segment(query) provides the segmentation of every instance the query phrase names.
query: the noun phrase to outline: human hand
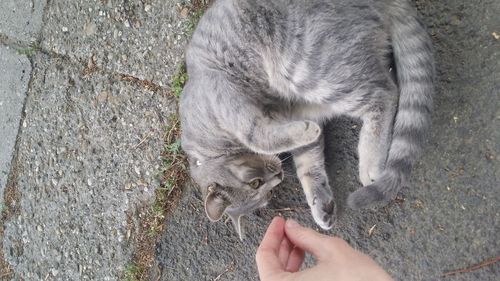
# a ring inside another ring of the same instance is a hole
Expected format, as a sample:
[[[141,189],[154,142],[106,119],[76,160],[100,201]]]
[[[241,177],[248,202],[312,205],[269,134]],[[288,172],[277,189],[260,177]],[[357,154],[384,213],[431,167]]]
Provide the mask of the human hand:
[[[275,217],[271,223],[257,251],[256,260],[261,281],[367,281],[392,281],[393,279],[368,256],[355,250],[342,239],[320,234],[310,229],[301,226],[293,220],[285,220],[280,217]],[[316,265],[311,268],[298,272],[304,260],[304,252],[312,253],[316,260]]]

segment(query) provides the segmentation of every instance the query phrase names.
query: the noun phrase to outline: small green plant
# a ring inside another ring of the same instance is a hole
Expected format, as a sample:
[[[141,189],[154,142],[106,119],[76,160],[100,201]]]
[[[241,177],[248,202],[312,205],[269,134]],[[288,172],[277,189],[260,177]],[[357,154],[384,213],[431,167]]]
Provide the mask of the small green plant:
[[[192,13],[188,24],[187,31],[188,36],[191,36],[193,33],[195,29],[205,10],[205,8],[202,9],[198,10],[197,10]]]
[[[16,51],[18,55],[24,55],[30,57],[34,55],[35,53],[41,49],[38,45],[34,44],[33,44],[28,47],[24,48],[17,48]]]
[[[171,90],[173,94],[176,98],[180,98],[183,88],[188,79],[188,75],[186,71],[186,69],[184,65],[182,65],[178,74],[173,77]]]
[[[180,136],[181,132],[180,127],[180,123],[177,114],[173,114],[168,117],[169,124],[166,129],[165,142],[165,151],[163,157],[163,161],[165,165],[165,176],[163,180],[163,187],[169,194],[172,190],[174,188],[180,185],[187,177],[187,167],[186,158],[182,150]]]
[[[173,154],[177,154],[181,153],[181,144],[180,139],[178,139],[174,141],[176,142],[170,143],[172,144],[167,144],[166,147],[168,152]]]
[[[192,0],[192,5],[190,9],[190,13],[189,20],[187,28],[187,32],[188,36],[191,36],[195,29],[198,24],[199,21],[208,7],[210,2],[212,1],[208,0]]]
[[[130,263],[126,268],[124,274],[123,281],[136,281],[141,280],[141,277],[143,273],[143,269],[142,269],[134,263]]]

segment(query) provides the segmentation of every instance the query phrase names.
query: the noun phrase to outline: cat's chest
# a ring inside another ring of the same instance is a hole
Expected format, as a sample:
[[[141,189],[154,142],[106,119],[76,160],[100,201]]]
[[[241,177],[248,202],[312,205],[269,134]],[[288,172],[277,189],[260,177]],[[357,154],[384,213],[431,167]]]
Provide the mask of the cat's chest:
[[[309,120],[318,122],[322,122],[332,117],[349,114],[355,105],[351,101],[347,100],[345,101],[341,100],[333,103],[320,103],[322,104],[314,103],[286,103],[269,105],[265,107],[265,115],[271,119],[278,121],[303,120]]]
[[[344,96],[345,92],[349,92],[352,85],[347,84],[341,80],[350,81],[347,79],[337,79],[336,75],[331,75],[320,70],[319,67],[312,67],[306,59],[299,59],[283,54],[279,56],[269,54],[264,56],[263,64],[269,87],[276,93],[285,99],[294,100],[298,100],[305,103],[318,104],[324,104],[331,103],[338,100]],[[346,105],[342,105],[334,107],[334,111],[343,111],[342,108]],[[350,67],[344,65],[343,73],[347,73],[351,71]]]
[[[332,103],[324,103],[320,104],[306,103],[295,106],[291,112],[291,118],[298,120],[310,120],[320,122],[335,116],[346,115],[350,115],[351,111],[355,106],[355,104],[349,100],[342,100]]]

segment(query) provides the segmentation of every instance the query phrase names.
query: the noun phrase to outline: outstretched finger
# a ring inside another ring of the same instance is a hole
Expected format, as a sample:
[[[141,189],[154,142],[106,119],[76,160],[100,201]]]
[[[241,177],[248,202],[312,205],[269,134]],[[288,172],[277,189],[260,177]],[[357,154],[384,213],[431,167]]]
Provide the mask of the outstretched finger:
[[[281,244],[285,236],[284,230],[285,220],[280,217],[275,217],[269,226],[259,247],[257,251],[256,258],[257,265],[260,277],[263,279],[267,276],[271,276],[284,271],[284,266],[281,262],[279,256],[279,252]]]

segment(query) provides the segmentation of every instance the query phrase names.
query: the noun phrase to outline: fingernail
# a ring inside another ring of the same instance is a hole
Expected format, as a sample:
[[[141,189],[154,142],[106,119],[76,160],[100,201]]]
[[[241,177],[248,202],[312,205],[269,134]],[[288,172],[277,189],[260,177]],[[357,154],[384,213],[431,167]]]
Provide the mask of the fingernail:
[[[286,226],[289,228],[295,228],[300,226],[296,221],[292,219],[288,219],[286,222]]]

